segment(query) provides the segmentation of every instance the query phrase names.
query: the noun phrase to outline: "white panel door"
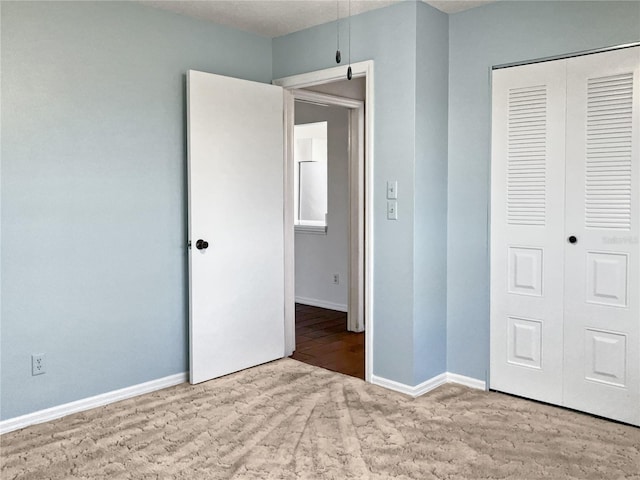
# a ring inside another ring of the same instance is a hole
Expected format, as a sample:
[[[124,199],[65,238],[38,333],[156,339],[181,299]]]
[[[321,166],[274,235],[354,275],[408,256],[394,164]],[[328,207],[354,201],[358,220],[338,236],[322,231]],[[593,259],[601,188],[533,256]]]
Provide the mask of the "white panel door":
[[[494,71],[492,80],[493,100],[492,125],[491,224],[491,356],[490,382],[491,388],[552,403],[560,403],[562,399],[562,337],[563,283],[562,279],[564,222],[565,64],[560,61]]]
[[[567,186],[565,244],[566,255],[565,298],[565,364],[564,405],[640,426],[640,243],[640,117],[640,46],[570,59],[567,65]]]
[[[279,87],[189,70],[188,75],[189,218],[190,318],[190,382],[197,383],[283,357],[284,351],[283,138],[283,89]]]

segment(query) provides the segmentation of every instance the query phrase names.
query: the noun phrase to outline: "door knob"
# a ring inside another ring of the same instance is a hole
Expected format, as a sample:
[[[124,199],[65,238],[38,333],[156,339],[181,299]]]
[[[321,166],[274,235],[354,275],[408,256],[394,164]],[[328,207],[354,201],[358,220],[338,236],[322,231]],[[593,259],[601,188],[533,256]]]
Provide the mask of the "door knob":
[[[568,239],[569,243],[573,244],[577,243],[577,237],[572,235],[573,236],[569,236]]]
[[[198,250],[202,250],[207,249],[209,245],[207,241],[200,239],[199,238],[196,242],[196,247]]]

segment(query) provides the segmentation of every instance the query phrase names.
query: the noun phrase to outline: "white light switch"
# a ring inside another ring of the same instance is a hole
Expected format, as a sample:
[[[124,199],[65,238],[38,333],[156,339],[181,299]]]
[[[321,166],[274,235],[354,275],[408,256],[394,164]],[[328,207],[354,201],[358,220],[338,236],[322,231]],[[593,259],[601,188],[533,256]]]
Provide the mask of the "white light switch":
[[[388,201],[387,204],[387,219],[390,220],[397,220],[397,202],[395,201]]]
[[[387,199],[397,199],[397,181],[387,181]]]

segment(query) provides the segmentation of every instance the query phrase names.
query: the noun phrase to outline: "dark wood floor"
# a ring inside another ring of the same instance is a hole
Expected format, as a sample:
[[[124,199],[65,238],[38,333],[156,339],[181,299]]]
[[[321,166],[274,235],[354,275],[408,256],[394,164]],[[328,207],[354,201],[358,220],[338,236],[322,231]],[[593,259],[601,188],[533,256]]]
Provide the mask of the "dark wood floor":
[[[296,304],[296,349],[291,358],[310,364],[359,378],[364,379],[364,333],[356,333],[348,332],[346,328],[347,313],[304,305]]]

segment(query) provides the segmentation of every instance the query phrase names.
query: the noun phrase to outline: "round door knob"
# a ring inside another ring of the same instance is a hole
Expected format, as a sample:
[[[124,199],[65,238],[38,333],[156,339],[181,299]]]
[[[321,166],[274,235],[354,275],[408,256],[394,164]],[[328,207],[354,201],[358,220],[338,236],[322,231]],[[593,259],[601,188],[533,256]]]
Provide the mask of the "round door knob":
[[[200,239],[196,241],[196,247],[198,250],[202,250],[207,249],[209,245],[207,241]]]
[[[569,236],[568,239],[569,243],[573,244],[577,243],[577,237],[572,235],[573,236]]]

